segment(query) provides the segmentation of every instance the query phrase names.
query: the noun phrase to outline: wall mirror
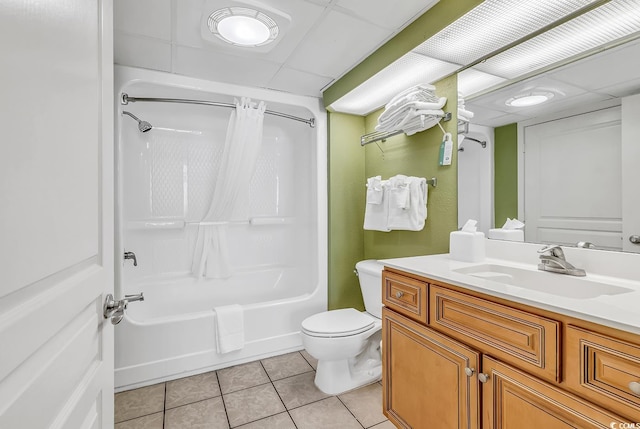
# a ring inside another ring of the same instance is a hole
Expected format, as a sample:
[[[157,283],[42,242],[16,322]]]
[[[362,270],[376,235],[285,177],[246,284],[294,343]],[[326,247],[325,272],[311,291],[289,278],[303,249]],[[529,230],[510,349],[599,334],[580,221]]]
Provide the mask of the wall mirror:
[[[583,22],[569,22],[511,48],[459,73],[459,88],[464,94],[465,109],[475,114],[459,143],[458,161],[459,175],[459,224],[470,218],[478,219],[481,230],[502,226],[504,206],[510,206],[512,214],[525,222],[525,242],[555,243],[569,246],[587,242],[599,249],[640,252],[640,173],[636,173],[640,159],[640,8],[633,2],[612,1],[599,8],[631,8],[626,12],[608,21],[587,16],[579,17]],[[501,133],[506,127],[513,132],[511,149],[513,153],[505,155],[505,137]],[[574,52],[569,48],[585,44],[581,52]],[[539,104],[526,105],[543,99],[547,100]]]

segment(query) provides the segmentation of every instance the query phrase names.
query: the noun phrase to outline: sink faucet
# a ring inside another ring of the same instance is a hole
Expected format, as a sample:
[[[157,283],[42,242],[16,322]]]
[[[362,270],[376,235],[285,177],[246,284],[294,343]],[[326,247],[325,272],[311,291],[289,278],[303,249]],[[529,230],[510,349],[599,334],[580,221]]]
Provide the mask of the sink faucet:
[[[576,268],[566,260],[563,250],[559,245],[549,245],[537,251],[540,253],[540,262],[537,268],[540,270],[576,276],[585,276],[586,272],[582,269]]]

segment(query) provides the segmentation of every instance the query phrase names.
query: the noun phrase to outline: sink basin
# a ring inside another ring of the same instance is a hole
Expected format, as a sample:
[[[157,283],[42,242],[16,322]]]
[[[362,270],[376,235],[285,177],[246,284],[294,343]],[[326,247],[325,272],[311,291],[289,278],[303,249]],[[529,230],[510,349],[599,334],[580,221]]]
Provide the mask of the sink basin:
[[[455,272],[527,289],[554,295],[577,299],[586,299],[593,298],[603,295],[616,295],[634,291],[628,288],[606,284],[572,276],[519,268],[494,264],[482,265],[453,270]]]

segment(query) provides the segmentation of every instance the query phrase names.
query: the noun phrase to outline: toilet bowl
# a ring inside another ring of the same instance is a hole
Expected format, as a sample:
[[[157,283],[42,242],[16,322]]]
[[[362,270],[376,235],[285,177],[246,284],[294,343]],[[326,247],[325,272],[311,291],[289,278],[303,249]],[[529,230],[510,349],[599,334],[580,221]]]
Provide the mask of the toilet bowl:
[[[304,346],[308,353],[318,360],[315,381],[316,386],[325,393],[335,395],[380,380],[382,368],[381,363],[381,278],[383,266],[376,261],[368,260],[359,262],[356,267],[365,304],[366,311],[362,312],[352,308],[327,311],[310,316],[302,322],[301,333]]]

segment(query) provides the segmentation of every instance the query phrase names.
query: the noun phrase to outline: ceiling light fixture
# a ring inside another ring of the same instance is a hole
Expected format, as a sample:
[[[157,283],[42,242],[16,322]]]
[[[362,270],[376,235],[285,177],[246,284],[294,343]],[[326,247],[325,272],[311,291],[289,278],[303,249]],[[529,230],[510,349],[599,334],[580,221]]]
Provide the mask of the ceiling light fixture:
[[[209,17],[207,23],[210,31],[220,39],[230,44],[245,47],[256,47],[265,45],[274,41],[278,36],[279,32],[279,28],[276,22],[267,15],[262,12],[253,9],[240,7],[229,7],[215,10]]]
[[[554,97],[554,93],[550,92],[532,92],[524,94],[515,96],[507,100],[505,104],[512,107],[527,107],[537,105],[545,102],[549,100]]]

